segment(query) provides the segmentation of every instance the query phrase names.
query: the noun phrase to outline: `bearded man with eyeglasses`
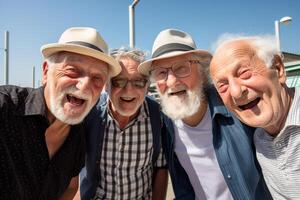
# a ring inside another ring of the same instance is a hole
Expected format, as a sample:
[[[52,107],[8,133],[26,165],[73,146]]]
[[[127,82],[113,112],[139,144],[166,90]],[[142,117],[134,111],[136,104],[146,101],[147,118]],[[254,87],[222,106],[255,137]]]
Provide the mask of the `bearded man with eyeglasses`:
[[[166,29],[158,34],[154,42],[151,59],[140,64],[138,70],[145,75],[150,75],[150,79],[155,82],[160,98],[163,112],[174,121],[167,123],[168,131],[163,132],[162,143],[166,157],[176,199],[193,200],[213,199],[224,200],[233,199],[237,200],[254,199],[272,199],[266,186],[253,151],[253,129],[243,124],[228,111],[220,100],[215,89],[210,83],[208,75],[208,67],[212,56],[209,52],[196,48],[196,44],[190,35],[182,31],[174,29]]]
[[[146,96],[150,82],[149,77],[139,73],[137,69],[138,65],[143,61],[145,56],[143,52],[135,49],[120,48],[112,51],[111,56],[115,58],[120,64],[122,69],[121,73],[111,79],[106,87],[107,93],[102,95],[99,102],[94,108],[85,120],[86,139],[87,143],[86,165],[80,174],[81,182],[80,187],[81,199],[141,199],[146,200],[154,199],[159,200],[165,199],[168,179],[166,161],[161,148],[161,130],[162,124],[161,116],[162,114],[159,108],[159,104]]]

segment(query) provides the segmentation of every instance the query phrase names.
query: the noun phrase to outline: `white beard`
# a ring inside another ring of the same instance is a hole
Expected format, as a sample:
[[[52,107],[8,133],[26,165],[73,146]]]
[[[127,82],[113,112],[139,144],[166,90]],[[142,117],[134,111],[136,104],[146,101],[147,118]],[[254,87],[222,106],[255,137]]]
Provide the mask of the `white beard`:
[[[50,102],[50,108],[49,108],[51,112],[56,118],[65,123],[73,125],[81,122],[89,112],[93,105],[92,102],[92,96],[93,95],[80,92],[74,85],[64,89],[61,91],[55,91],[54,87],[54,83],[53,74],[50,72],[48,75],[49,92]],[[83,112],[78,116],[74,117],[75,113],[74,111],[70,110],[66,113],[63,106],[65,99],[67,94],[71,94],[77,97],[85,100],[84,104],[85,108]]]
[[[201,104],[203,89],[202,87],[198,87],[192,91],[191,90],[187,90],[187,92],[185,96],[175,96],[177,95],[172,96],[167,94],[170,92],[170,89],[163,94],[159,92],[161,99],[162,111],[169,117],[174,120],[183,119],[187,117],[191,116],[196,113],[199,109]]]

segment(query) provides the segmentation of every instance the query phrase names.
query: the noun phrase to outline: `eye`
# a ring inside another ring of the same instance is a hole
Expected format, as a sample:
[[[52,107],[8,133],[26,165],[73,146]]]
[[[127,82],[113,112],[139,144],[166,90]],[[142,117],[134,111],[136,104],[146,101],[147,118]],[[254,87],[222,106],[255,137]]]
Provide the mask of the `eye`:
[[[163,68],[160,68],[153,71],[153,73],[154,77],[161,78],[161,77],[165,77],[165,76],[167,73],[167,69]]]
[[[239,77],[242,79],[248,79],[252,76],[252,72],[249,70],[244,70],[240,73]]]
[[[71,67],[69,67],[65,69],[65,75],[71,78],[76,78],[80,76],[80,73],[78,69]]]
[[[226,92],[228,88],[228,84],[226,83],[218,83],[217,85],[217,89],[219,93],[225,93]]]
[[[138,80],[133,80],[132,82],[135,86],[140,88],[144,88],[147,82],[145,79],[136,79]]]
[[[127,80],[123,79],[112,79],[112,81],[111,82],[114,87],[123,88],[127,82]]]
[[[96,86],[101,87],[105,81],[104,79],[105,79],[103,76],[99,75],[94,75],[92,78],[93,82]]]
[[[189,70],[188,66],[184,65],[179,65],[178,67],[177,65],[175,69],[174,67],[174,73],[177,74],[184,74],[188,72]]]

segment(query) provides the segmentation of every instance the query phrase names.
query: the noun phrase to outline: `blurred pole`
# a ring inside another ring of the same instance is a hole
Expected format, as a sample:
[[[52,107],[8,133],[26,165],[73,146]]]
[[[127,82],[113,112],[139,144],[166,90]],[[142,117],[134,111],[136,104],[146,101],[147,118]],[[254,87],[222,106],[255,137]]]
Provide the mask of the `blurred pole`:
[[[279,52],[281,52],[280,41],[280,33],[279,26],[279,22],[277,19],[275,22],[275,34],[276,40],[278,51]]]
[[[134,9],[137,4],[140,1],[138,0],[134,0],[134,2],[130,5],[129,6],[129,46],[132,48],[136,47],[135,46],[135,16]]]
[[[279,20],[275,20],[275,34],[276,40],[278,51],[279,52],[281,53],[280,35],[280,23],[288,25],[287,24],[292,21],[292,18],[290,16],[286,16],[284,17],[283,17]]]
[[[33,66],[32,71],[32,87],[35,88],[35,66]]]
[[[5,51],[4,62],[4,84],[7,85],[9,84],[9,32],[7,31],[5,31],[4,51]]]

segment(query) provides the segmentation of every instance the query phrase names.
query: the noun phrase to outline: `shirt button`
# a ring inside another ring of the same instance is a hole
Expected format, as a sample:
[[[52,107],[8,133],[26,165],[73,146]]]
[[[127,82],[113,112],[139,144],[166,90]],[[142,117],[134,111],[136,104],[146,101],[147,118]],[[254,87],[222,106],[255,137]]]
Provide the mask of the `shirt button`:
[[[228,179],[231,179],[231,175],[229,173],[227,176]]]

